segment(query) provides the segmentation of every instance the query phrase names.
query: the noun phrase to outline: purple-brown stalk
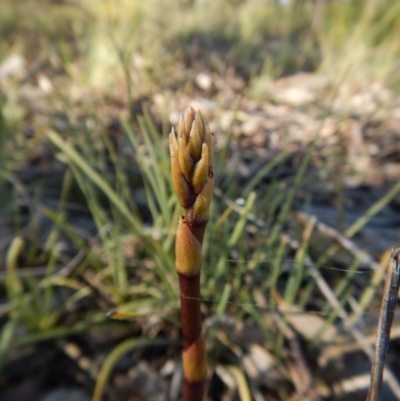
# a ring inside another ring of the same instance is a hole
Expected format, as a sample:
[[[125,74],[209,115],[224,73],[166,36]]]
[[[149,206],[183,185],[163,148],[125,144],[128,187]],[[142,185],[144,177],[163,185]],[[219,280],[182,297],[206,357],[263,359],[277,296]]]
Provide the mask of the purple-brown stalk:
[[[190,108],[180,117],[177,133],[172,129],[169,140],[173,186],[181,205],[185,210],[185,216],[181,216],[178,226],[176,238],[176,268],[179,278],[181,310],[181,318],[184,346],[183,353],[184,401],[203,401],[205,390],[206,366],[206,349],[205,338],[202,332],[200,293],[200,273],[202,262],[202,244],[209,213],[209,209],[214,185],[213,166],[214,144],[214,137],[200,112],[195,112],[194,108]]]

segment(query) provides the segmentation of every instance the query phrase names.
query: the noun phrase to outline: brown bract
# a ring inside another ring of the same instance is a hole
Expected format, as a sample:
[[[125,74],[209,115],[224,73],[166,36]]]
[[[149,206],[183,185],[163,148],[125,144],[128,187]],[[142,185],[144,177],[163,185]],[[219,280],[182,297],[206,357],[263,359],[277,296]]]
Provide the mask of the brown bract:
[[[202,249],[201,244],[198,240],[192,233],[184,218],[182,217],[179,223],[176,236],[176,272],[190,276],[199,273],[202,265]]]
[[[207,366],[206,361],[206,345],[204,336],[200,335],[194,343],[186,350],[183,355],[183,362],[185,374],[185,379],[191,382],[201,382],[206,375]]]

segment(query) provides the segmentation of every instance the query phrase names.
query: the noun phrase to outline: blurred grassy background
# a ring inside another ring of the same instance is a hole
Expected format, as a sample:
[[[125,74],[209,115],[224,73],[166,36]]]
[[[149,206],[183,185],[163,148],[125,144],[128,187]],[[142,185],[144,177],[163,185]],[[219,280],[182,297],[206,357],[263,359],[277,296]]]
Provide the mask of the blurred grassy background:
[[[67,379],[99,398],[118,358],[131,349],[159,344],[161,338],[179,338],[178,290],[173,263],[174,232],[180,209],[171,191],[166,137],[179,112],[191,104],[204,110],[218,139],[215,199],[205,245],[207,256],[203,277],[204,309],[211,361],[216,365],[233,362],[240,367],[242,355],[223,327],[225,323],[246,321],[246,328],[256,326],[282,375],[279,389],[258,382],[249,384],[255,397],[256,387],[280,400],[301,391],[289,372],[285,352],[289,335],[283,323],[267,317],[265,311],[288,308],[323,311],[310,334],[298,329],[308,344],[323,348],[324,334],[330,333],[329,341],[343,341],[339,328],[354,338],[354,324],[373,301],[383,273],[377,258],[388,256],[365,243],[350,242],[379,212],[396,199],[400,188],[389,180],[393,173],[376,178],[380,161],[372,158],[382,144],[391,148],[381,122],[396,117],[400,63],[400,2],[387,0],[245,1],[168,1],[88,0],[82,1],[0,0],[0,182],[2,194],[0,204],[1,307],[0,363],[6,366],[19,358],[18,350],[45,342],[50,347],[62,347],[60,341],[78,341],[89,357],[88,379],[82,385],[71,372]],[[301,219],[298,210],[307,210],[316,197],[333,209],[335,238],[321,231],[314,218]],[[346,220],[347,189],[378,185],[385,189],[365,204],[357,199],[350,222]],[[319,395],[329,393],[331,384],[322,370],[310,372],[315,381],[323,380]],[[360,121],[374,132],[354,139],[353,128]],[[375,275],[352,281],[359,267],[376,269]],[[346,268],[346,274],[320,273],[319,267]],[[171,345],[163,360],[179,360],[179,352]],[[3,388],[25,375],[21,373],[4,379]],[[227,391],[214,384],[215,400]],[[121,321],[108,319],[107,311],[116,311],[113,316]],[[326,138],[326,124],[333,127]],[[98,345],[91,348],[84,341]]]

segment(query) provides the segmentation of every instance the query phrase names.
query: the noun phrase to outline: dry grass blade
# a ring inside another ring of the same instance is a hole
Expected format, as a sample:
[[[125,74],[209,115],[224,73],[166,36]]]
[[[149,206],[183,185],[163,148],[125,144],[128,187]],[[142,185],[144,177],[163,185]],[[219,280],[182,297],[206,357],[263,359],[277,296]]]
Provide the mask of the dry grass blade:
[[[400,248],[396,248],[392,253],[384,290],[380,312],[376,341],[374,358],[371,373],[371,386],[367,397],[367,401],[375,401],[379,400],[379,394],[382,383],[383,376],[383,372],[385,364],[386,354],[390,339],[390,333],[393,321],[399,285],[399,268]]]

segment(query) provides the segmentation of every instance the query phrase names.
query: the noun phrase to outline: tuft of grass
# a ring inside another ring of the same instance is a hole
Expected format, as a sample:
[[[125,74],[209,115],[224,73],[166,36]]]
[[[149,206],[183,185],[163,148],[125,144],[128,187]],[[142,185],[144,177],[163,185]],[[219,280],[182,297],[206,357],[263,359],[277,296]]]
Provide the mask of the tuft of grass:
[[[320,71],[333,79],[334,83],[347,87],[351,84],[361,86],[371,82],[377,82],[388,88],[399,85],[398,77],[395,72],[398,68],[400,61],[400,45],[397,39],[400,32],[400,6],[398,2],[370,0],[371,1],[331,2],[326,7],[323,20],[319,34],[319,40],[321,51],[321,62]]]

